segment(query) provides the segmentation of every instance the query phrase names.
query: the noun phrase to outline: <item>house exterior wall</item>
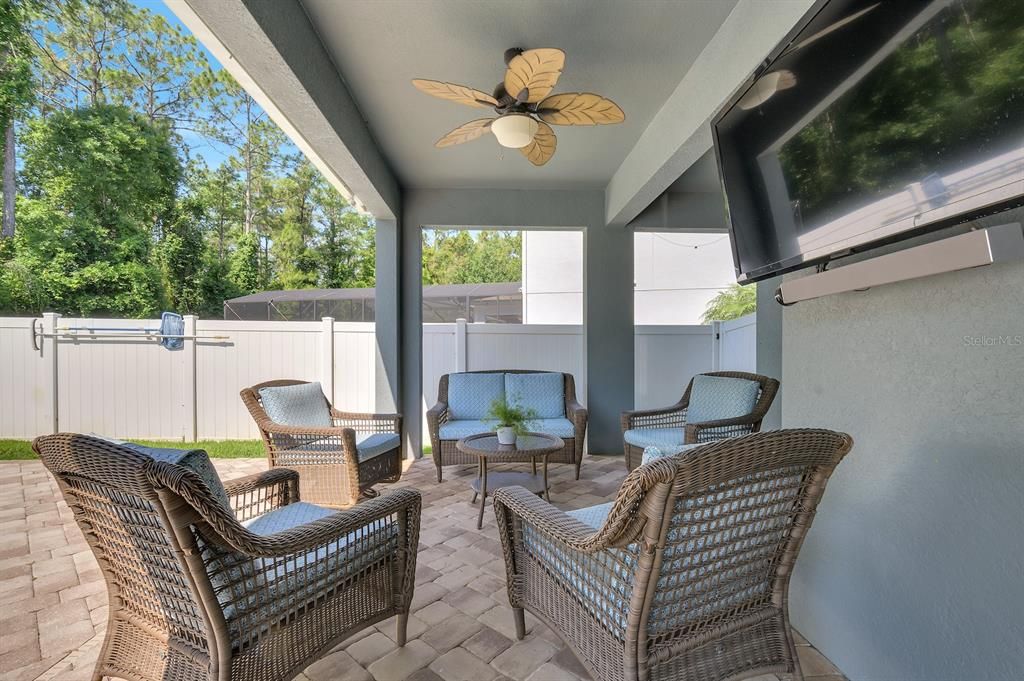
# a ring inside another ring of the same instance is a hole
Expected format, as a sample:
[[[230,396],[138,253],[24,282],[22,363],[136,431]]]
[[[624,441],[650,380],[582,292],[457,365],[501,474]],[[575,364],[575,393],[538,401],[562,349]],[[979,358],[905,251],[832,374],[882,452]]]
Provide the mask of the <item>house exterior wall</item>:
[[[699,325],[707,303],[719,292],[736,281],[728,235],[711,233],[665,233],[636,232],[634,236],[634,323],[638,325]],[[582,324],[583,302],[583,234],[578,232],[523,232],[523,321],[527,324]]]
[[[794,572],[790,601],[794,625],[853,681],[888,679],[968,679],[1006,681],[1024,678],[1024,581],[1024,532],[1019,531],[1024,505],[1024,262],[1013,262],[915,280],[800,303],[782,311],[783,425],[824,427],[851,433],[856,446],[834,474]],[[1024,211],[988,220],[990,225],[1024,221]]]

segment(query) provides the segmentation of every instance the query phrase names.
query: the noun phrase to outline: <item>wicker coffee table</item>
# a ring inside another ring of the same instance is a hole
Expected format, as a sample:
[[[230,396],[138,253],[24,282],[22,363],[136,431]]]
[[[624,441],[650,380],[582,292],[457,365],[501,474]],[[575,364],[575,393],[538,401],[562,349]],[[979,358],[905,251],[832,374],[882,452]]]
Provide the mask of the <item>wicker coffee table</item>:
[[[564,442],[559,438],[541,433],[526,433],[517,437],[516,445],[503,445],[498,443],[497,436],[493,433],[483,433],[462,438],[456,444],[457,449],[464,453],[477,456],[479,464],[479,475],[471,484],[474,493],[473,504],[480,494],[480,508],[478,520],[478,529],[482,528],[484,508],[488,491],[504,487],[519,485],[536,494],[543,493],[548,500],[548,485],[547,464],[549,455],[564,448]],[[532,466],[532,473],[513,471],[495,472],[488,478],[488,462],[510,462],[522,459],[529,456]],[[542,459],[542,475],[537,475],[537,458]]]

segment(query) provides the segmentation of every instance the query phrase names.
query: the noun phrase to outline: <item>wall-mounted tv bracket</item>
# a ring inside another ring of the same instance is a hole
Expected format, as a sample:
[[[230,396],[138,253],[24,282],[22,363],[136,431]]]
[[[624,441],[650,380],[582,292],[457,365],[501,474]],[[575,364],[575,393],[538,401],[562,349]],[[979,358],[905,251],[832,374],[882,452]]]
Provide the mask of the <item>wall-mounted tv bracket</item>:
[[[866,289],[876,286],[970,268],[986,266],[999,262],[1024,258],[1024,233],[1019,222],[974,231],[847,265],[833,268],[820,268],[816,273],[785,282],[776,290],[775,299],[780,305],[787,306],[806,300],[839,293]]]

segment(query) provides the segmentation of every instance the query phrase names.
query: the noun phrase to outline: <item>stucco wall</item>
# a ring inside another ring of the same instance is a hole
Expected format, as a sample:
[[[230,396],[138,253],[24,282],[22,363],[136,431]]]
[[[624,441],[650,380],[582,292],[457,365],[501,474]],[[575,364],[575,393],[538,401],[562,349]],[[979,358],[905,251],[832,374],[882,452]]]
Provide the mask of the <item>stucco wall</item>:
[[[1015,262],[917,280],[801,303],[783,311],[783,420],[785,427],[821,426],[851,433],[857,444],[833,477],[794,574],[791,601],[794,624],[854,681],[911,680],[1015,681],[1024,678],[1024,386],[1024,263]],[[989,223],[1023,221],[1021,212]]]

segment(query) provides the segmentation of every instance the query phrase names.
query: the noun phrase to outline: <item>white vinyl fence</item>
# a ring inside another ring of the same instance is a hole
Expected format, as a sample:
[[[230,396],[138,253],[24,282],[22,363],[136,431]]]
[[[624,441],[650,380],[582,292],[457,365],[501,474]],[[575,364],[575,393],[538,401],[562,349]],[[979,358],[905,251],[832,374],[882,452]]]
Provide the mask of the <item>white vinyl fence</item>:
[[[145,336],[128,337],[114,332],[67,331],[71,328],[156,328],[157,320],[83,319],[47,315],[42,319],[0,318],[0,438],[29,438],[56,430],[104,434],[117,437],[177,440],[258,438],[258,434],[238,395],[241,388],[278,377],[320,381],[334,405],[346,410],[373,411],[375,390],[375,331],[373,323],[305,322],[269,322],[202,320],[186,316],[186,340],[181,350],[168,350]],[[423,328],[423,406],[434,404],[439,376],[452,371],[509,368],[543,369],[573,373],[576,378],[578,398],[586,403],[586,351],[582,326],[470,324],[426,324]],[[753,370],[755,366],[755,322],[753,316],[710,326],[636,326],[635,401],[639,408],[676,402],[692,374],[715,369]]]

